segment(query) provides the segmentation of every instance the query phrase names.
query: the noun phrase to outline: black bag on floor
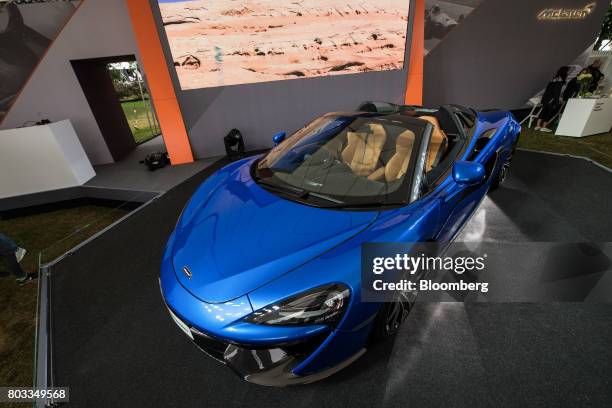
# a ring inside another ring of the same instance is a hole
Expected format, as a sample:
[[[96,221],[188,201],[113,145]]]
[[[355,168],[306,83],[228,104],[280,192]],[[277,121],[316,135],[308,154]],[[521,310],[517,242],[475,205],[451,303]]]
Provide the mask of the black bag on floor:
[[[241,132],[237,129],[232,129],[224,138],[224,144],[227,156],[230,161],[238,160],[239,159],[245,157],[245,146],[243,138]]]
[[[170,163],[169,156],[167,152],[154,152],[147,154],[144,160],[140,161],[141,164],[145,164],[149,170],[149,171],[153,171],[164,167]]]

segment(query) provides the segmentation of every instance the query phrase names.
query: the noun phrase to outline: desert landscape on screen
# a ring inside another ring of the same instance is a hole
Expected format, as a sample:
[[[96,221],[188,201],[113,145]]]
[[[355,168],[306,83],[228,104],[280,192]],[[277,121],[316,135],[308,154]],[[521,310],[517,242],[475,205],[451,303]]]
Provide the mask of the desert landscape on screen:
[[[300,78],[403,68],[408,16],[409,0],[372,0],[368,1],[326,0],[305,0],[292,2],[275,0],[238,1],[234,0],[194,1],[160,2],[160,7],[175,66],[182,89],[212,87]]]

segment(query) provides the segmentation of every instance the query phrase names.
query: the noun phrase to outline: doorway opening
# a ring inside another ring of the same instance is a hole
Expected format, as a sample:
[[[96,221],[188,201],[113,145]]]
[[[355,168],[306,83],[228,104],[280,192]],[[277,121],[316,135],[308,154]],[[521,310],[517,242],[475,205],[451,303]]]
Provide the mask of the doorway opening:
[[[161,134],[160,126],[151,103],[149,93],[140,70],[136,61],[129,61],[111,62],[106,64],[106,68],[111,79],[118,99],[136,144],[141,144]]]
[[[114,162],[121,161],[138,148],[142,147],[146,150],[154,144],[157,150],[166,150],[160,134],[160,126],[152,105],[146,85],[146,80],[139,69],[134,55],[122,55],[118,56],[76,60],[70,61],[108,149]]]

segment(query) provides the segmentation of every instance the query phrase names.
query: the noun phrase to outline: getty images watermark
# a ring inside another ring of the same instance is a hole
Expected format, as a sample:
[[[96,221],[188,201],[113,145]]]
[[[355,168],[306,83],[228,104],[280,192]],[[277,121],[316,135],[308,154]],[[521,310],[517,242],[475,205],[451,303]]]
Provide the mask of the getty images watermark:
[[[446,256],[429,256],[422,253],[416,255],[402,254],[397,253],[393,256],[380,256],[372,259],[372,273],[380,278],[372,281],[372,288],[376,291],[447,291],[451,290],[464,291],[479,291],[484,293],[488,292],[488,282],[471,282],[461,279],[455,282],[437,282],[427,278],[430,272],[450,272],[461,275],[467,272],[480,271],[484,270],[487,254],[480,256],[462,256],[458,257]],[[389,276],[391,271],[398,272],[392,275],[400,280],[386,281],[382,275],[386,273],[385,278]],[[410,275],[410,279],[402,278]]]
[[[389,302],[397,300],[398,296],[409,294],[418,301],[450,302],[573,302],[612,303],[612,244],[608,242],[586,243],[522,242],[518,243],[486,242],[456,242],[451,244],[429,243],[364,243],[361,248],[361,300],[365,302]]]
[[[396,298],[399,293],[418,293],[420,297],[432,300],[443,300],[441,296],[454,292],[461,294],[463,299],[467,293],[482,293],[486,294],[489,290],[489,282],[477,279],[478,274],[486,270],[488,254],[470,251],[449,251],[449,247],[435,243],[387,244],[376,243],[362,245],[362,301],[391,301]]]

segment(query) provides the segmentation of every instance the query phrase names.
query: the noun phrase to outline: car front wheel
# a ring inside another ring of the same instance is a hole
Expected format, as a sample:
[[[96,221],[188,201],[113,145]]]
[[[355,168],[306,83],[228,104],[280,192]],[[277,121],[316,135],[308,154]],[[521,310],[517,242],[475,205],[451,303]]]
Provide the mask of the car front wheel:
[[[407,317],[415,302],[417,293],[407,292],[400,295],[399,299],[393,302],[384,303],[378,313],[373,326],[370,338],[371,341],[378,341],[396,334],[399,330],[403,322]]]

